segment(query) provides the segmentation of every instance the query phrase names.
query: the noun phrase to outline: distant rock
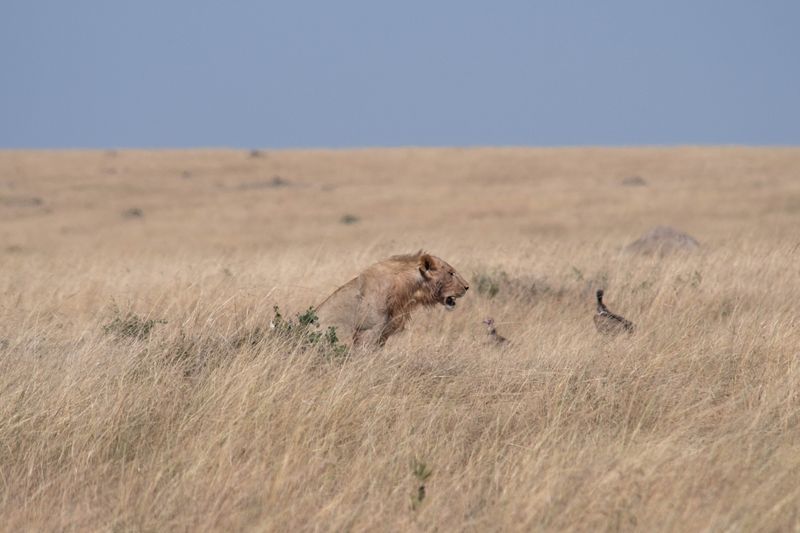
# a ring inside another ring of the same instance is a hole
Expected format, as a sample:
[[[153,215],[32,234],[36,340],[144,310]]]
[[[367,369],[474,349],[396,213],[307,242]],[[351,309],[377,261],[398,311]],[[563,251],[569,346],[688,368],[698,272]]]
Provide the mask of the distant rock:
[[[620,185],[630,187],[647,186],[647,182],[641,176],[636,175],[630,176],[622,179]]]
[[[640,238],[626,246],[625,251],[643,255],[655,255],[664,256],[675,252],[686,251],[691,251],[699,248],[700,244],[696,239],[689,235],[674,228],[667,226],[658,226],[651,229]]]

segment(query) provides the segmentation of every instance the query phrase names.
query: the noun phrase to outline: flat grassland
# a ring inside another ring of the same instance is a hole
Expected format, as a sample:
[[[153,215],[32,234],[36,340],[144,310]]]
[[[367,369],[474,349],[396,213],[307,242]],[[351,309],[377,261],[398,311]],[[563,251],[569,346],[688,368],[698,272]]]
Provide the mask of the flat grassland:
[[[762,531],[797,530],[800,515],[800,149],[732,148],[649,149],[378,149],[346,151],[190,151],[0,152],[0,528],[10,531],[388,530],[393,531],[667,530]],[[422,248],[442,257],[469,279],[473,287],[450,314],[440,307],[417,312],[408,329],[380,350],[343,356],[270,330],[275,304],[290,321],[373,261]],[[624,246],[657,224],[676,226],[700,240],[700,250],[660,258],[628,254]],[[608,306],[638,324],[633,337],[602,338],[593,328],[594,289],[605,287]],[[501,349],[490,343],[481,319],[492,315],[511,345]],[[641,176],[645,185],[622,185],[631,176]]]

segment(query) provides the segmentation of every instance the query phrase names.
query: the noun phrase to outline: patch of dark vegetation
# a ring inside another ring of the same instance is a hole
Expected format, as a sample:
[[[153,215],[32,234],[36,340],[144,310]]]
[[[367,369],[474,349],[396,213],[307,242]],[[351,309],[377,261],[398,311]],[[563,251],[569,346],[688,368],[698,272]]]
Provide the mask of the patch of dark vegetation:
[[[188,335],[182,329],[176,337],[161,343],[157,349],[162,352],[167,363],[176,366],[181,369],[185,377],[195,376],[205,371],[217,368],[225,362],[230,360],[232,355],[237,348],[224,340],[205,335],[197,337]]]
[[[8,253],[13,254],[20,253],[24,251],[23,247],[19,245],[10,245],[5,247],[5,252]]]
[[[358,223],[361,219],[355,215],[350,214],[346,214],[341,217],[340,222],[341,223],[346,225],[350,225]]]
[[[719,319],[727,319],[734,315],[738,305],[738,302],[734,298],[730,297],[723,297],[722,302],[719,304],[718,309]]]
[[[278,175],[274,175],[276,176],[273,176],[269,183],[273,187],[284,187],[290,185],[290,182],[287,180]]]
[[[152,344],[149,349],[150,353],[157,354],[161,361],[181,371],[185,378],[197,377],[203,373],[216,369],[234,360],[236,354],[247,351],[250,355],[254,357],[261,353],[258,349],[268,338],[267,332],[261,327],[249,328],[244,327],[229,336],[222,336],[210,335],[202,331],[198,335],[190,334],[181,328],[175,335],[168,338],[164,338]]]
[[[413,511],[418,510],[426,497],[426,484],[434,472],[426,463],[414,457],[411,461],[411,468],[415,483],[415,489],[411,496],[411,507]]]
[[[599,272],[592,275],[587,275],[580,269],[573,265],[570,267],[570,276],[578,285],[579,289],[579,298],[584,299],[590,296],[594,296],[597,287],[607,287],[609,283],[608,274],[605,272]]]
[[[262,343],[267,337],[267,332],[268,331],[257,325],[255,328],[238,332],[229,340],[230,345],[237,350],[248,347],[255,347]]]
[[[678,275],[675,280],[677,286],[687,286],[695,289],[699,288],[702,282],[703,278],[701,272],[695,269],[691,274],[682,275]]]
[[[573,265],[572,267],[571,265],[571,271],[577,281],[583,281],[584,279],[584,275],[583,271]]]
[[[167,320],[157,319],[143,318],[132,312],[129,312],[123,316],[119,311],[115,309],[115,316],[111,321],[103,326],[103,330],[106,335],[112,335],[118,339],[143,340],[149,337],[154,327],[158,324],[166,324]]]
[[[132,207],[127,209],[122,212],[122,217],[128,219],[139,219],[144,217],[144,213],[142,209],[137,207]]]
[[[561,298],[568,291],[562,286],[556,286],[542,278],[531,276],[517,276],[513,277],[502,271],[481,272],[473,275],[473,283],[479,295],[489,298],[493,298],[499,294],[512,298],[517,298],[525,300],[545,296]]]
[[[259,158],[265,155],[263,151],[258,149],[251,149],[248,153],[250,158]]]
[[[473,283],[477,290],[478,294],[492,298],[498,294],[500,290],[500,284],[501,278],[507,277],[504,271],[495,274],[483,273],[476,273],[473,277]]]
[[[286,318],[282,315],[278,306],[274,306],[274,316],[270,323],[271,335],[284,340],[303,349],[318,349],[326,356],[333,359],[343,358],[348,352],[347,347],[339,341],[335,327],[330,327],[324,331],[318,331],[318,318],[314,309],[310,307],[306,312],[297,315],[295,320]]]
[[[647,279],[637,284],[632,286],[630,290],[632,294],[636,294],[644,292],[645,293],[649,292],[654,287],[655,283],[652,279]]]
[[[184,179],[191,179],[193,176],[192,172],[188,170],[185,170],[181,172],[181,178]]]
[[[38,207],[43,205],[44,201],[38,197],[26,197],[6,196],[2,196],[0,199],[0,205],[7,207]]]
[[[163,335],[154,335],[157,324],[166,324],[167,320],[144,318],[132,312],[122,313],[114,306],[112,319],[103,326],[103,332],[119,342],[127,344],[133,341],[146,341],[137,356],[146,365],[148,361],[170,366],[188,378],[196,378],[208,372],[221,367],[235,360],[238,354],[248,357],[258,357],[265,352],[260,348],[267,346],[279,347],[283,350],[306,352],[310,351],[321,356],[321,361],[342,362],[348,353],[348,347],[339,342],[335,328],[319,331],[317,316],[312,308],[292,319],[283,317],[276,305],[274,309],[274,316],[269,325],[242,326],[229,334],[217,335],[201,329],[196,329],[197,333],[181,328],[176,331],[165,330]]]
[[[623,186],[632,187],[636,187],[647,186],[647,182],[642,177],[637,175],[633,175],[622,179],[620,183]]]
[[[274,175],[270,180],[260,180],[242,183],[235,187],[239,190],[253,190],[273,188],[280,188],[288,186],[292,184],[287,180],[278,175]]]

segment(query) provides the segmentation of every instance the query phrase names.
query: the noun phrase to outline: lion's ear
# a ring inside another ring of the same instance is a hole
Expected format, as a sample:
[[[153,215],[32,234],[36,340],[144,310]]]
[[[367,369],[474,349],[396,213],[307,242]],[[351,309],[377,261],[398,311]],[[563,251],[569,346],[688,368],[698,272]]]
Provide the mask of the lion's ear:
[[[421,254],[419,262],[419,270],[422,276],[426,279],[430,279],[432,276],[431,271],[435,270],[434,262],[432,258],[429,254]]]

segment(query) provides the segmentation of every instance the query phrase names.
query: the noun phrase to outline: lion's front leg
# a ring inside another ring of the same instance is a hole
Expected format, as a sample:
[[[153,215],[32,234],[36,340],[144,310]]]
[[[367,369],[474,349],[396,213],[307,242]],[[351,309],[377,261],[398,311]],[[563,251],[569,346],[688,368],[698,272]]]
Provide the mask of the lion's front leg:
[[[407,319],[407,314],[399,314],[388,319],[381,331],[379,338],[379,345],[383,346],[388,338],[389,337],[394,334],[404,330]]]
[[[376,327],[377,328],[365,329],[356,329],[353,334],[352,339],[352,344],[353,348],[362,347],[369,347],[381,345],[380,336],[380,329]]]

